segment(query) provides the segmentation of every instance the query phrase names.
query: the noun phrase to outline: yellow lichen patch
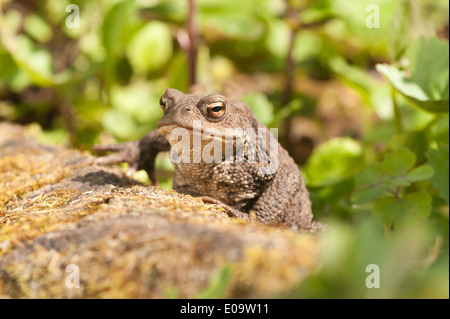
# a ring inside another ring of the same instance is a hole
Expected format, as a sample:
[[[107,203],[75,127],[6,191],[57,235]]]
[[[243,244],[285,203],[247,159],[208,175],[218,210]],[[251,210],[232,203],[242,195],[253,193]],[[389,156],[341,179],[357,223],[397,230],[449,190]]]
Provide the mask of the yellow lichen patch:
[[[204,204],[202,200],[191,196],[178,193],[173,190],[169,191],[156,187],[148,187],[136,185],[131,187],[122,189],[114,194],[114,200],[122,200],[132,202],[152,210],[153,213],[165,217],[174,221],[179,221],[183,220],[196,221],[200,223],[204,223],[210,220],[220,220],[225,221],[230,220],[223,208],[218,207],[215,205]],[[136,214],[136,210],[132,207],[124,208],[123,213],[132,211]]]
[[[29,160],[32,154],[18,154],[11,156],[0,158],[0,173],[1,177],[0,184],[0,213],[7,217],[4,219],[0,220],[0,225],[8,221],[7,208],[7,204],[29,192],[48,184],[52,184],[57,182],[70,174],[68,168],[60,167],[52,165],[45,156],[41,159],[35,154],[34,160]]]
[[[26,260],[20,263],[16,261],[3,269],[8,275],[11,280],[0,285],[0,294],[6,290],[16,292],[20,292],[21,295],[11,295],[15,298],[22,296],[26,296],[29,298],[46,298],[57,295],[61,297],[81,297],[81,293],[80,289],[68,289],[65,282],[67,275],[66,270],[66,266],[62,267],[68,259],[66,252],[58,252],[54,250],[49,251],[41,247],[37,246],[33,252],[26,256]],[[32,281],[32,285],[28,284]]]
[[[94,211],[90,211],[81,206],[78,210],[74,208],[69,211],[61,209],[80,195],[80,191],[73,189],[58,189],[29,201],[27,206],[14,209],[9,213],[9,218],[4,222],[0,229],[0,255],[22,242],[30,242],[37,236],[52,231],[58,230],[67,227],[72,223],[77,222],[82,218]]]

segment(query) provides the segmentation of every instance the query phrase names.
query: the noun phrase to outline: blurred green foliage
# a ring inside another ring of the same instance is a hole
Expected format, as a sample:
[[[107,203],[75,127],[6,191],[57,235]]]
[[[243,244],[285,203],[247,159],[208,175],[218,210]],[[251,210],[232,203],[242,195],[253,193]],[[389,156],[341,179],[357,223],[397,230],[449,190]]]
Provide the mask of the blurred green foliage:
[[[280,128],[280,141],[304,168],[315,215],[329,224],[325,246],[323,268],[286,296],[290,297],[371,298],[431,297],[448,298],[449,223],[449,111],[448,2],[443,0],[310,0],[197,0],[197,83],[203,91],[230,94],[246,102],[263,124]],[[185,92],[189,91],[189,59],[186,53],[188,0],[158,0],[74,1],[80,8],[80,28],[68,28],[65,22],[73,12],[66,12],[67,0],[10,1],[0,0],[0,119],[27,125],[29,131],[43,141],[81,148],[89,148],[94,144],[137,139],[155,127],[162,114],[157,101],[168,86]],[[200,296],[221,297],[232,272],[228,266]],[[365,285],[367,264],[378,264],[381,272],[381,287],[369,289]],[[157,167],[164,171],[171,170],[168,156],[157,156]],[[378,18],[369,5],[378,7],[379,28],[369,28],[366,21]],[[161,174],[162,186],[170,186],[170,175]]]

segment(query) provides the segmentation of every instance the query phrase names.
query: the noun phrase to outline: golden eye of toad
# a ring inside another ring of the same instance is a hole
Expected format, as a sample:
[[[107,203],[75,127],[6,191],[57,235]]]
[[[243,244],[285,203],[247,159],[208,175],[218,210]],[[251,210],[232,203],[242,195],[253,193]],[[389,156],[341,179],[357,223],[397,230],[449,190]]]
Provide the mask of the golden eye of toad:
[[[225,113],[226,107],[225,108],[225,103],[221,101],[214,101],[216,102],[212,102],[207,105],[207,109],[208,115],[212,116],[210,117],[218,118],[222,117]]]

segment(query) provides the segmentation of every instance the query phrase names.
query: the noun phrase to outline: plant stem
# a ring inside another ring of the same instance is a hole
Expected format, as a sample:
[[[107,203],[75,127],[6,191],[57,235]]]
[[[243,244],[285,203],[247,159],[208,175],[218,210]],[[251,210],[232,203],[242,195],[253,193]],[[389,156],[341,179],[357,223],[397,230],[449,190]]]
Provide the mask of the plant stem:
[[[401,113],[398,105],[396,95],[395,88],[392,86],[391,85],[392,98],[394,114],[394,119],[396,131],[399,134],[403,132],[402,121]]]
[[[403,200],[400,197],[399,192],[400,194],[401,187],[397,187],[396,190],[393,190],[388,188],[387,191],[393,195],[397,201],[401,202]]]
[[[196,17],[197,19],[196,11],[197,9],[195,0],[188,0],[188,9],[187,26],[187,30],[189,41],[189,45],[187,49],[188,62],[189,74],[189,88],[196,84],[196,72],[197,54],[198,50],[197,45],[197,36]]]
[[[286,84],[283,92],[282,101],[282,105],[285,106],[290,102],[293,88],[296,70],[296,64],[293,55],[293,50],[296,30],[291,30],[290,33],[288,53],[286,59]]]

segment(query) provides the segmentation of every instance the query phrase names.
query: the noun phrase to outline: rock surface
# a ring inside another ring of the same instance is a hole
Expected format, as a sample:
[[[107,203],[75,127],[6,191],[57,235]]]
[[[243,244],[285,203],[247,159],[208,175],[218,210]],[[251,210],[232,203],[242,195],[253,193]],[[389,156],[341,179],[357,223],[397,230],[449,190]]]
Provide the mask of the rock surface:
[[[240,298],[273,297],[296,287],[305,276],[317,269],[320,262],[321,241],[318,234],[296,233],[289,230],[231,219],[218,206],[205,204],[199,199],[139,183],[127,177],[119,167],[95,166],[91,155],[40,144],[27,135],[23,127],[0,122],[0,298],[120,298],[213,297]],[[76,281],[75,270],[79,270],[79,288],[70,288]]]

